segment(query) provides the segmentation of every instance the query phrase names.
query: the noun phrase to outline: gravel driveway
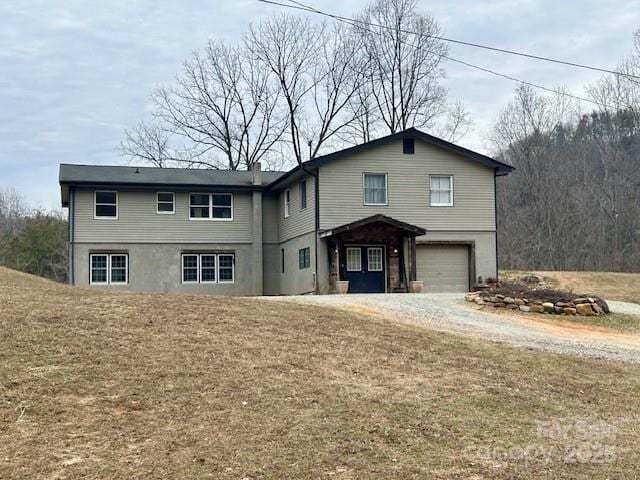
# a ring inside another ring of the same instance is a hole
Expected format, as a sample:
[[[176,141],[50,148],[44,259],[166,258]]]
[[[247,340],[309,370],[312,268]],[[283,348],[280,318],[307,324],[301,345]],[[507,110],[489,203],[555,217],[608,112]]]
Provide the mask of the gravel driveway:
[[[480,311],[476,307],[463,301],[461,294],[350,294],[346,295],[315,295],[284,297],[266,297],[273,301],[296,302],[329,306],[356,312],[375,315],[402,322],[410,322],[440,331],[480,337],[521,347],[540,349],[562,353],[640,363],[640,335],[585,325],[553,317],[544,318],[504,312],[499,314]],[[619,313],[640,314],[640,305],[617,302],[610,302],[612,310]]]

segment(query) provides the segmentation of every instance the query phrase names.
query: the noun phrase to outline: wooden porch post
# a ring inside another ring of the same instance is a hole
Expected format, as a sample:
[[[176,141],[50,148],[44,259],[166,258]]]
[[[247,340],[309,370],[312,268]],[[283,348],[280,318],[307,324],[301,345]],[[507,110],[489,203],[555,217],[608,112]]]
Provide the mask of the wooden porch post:
[[[410,281],[416,281],[417,277],[416,254],[416,241],[413,235],[410,239]]]

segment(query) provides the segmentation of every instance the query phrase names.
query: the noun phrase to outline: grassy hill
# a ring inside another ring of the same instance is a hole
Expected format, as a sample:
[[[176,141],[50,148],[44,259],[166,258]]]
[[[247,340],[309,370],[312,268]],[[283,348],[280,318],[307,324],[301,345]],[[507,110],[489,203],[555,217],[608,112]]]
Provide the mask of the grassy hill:
[[[428,330],[316,307],[287,305],[262,300],[162,294],[131,294],[72,288],[0,268],[0,478],[146,478],[281,479],[566,478],[635,478],[639,458],[637,416],[640,406],[640,366],[559,356],[436,333]],[[580,435],[585,426],[609,426],[614,435]],[[601,455],[600,443],[613,449],[614,457]],[[530,452],[526,462],[523,448]]]

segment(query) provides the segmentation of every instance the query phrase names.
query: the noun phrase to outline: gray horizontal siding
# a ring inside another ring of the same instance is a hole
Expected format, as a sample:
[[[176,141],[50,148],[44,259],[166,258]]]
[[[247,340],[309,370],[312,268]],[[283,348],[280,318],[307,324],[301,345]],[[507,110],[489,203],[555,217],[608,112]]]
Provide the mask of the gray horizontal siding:
[[[278,198],[279,212],[279,241],[282,242],[310,232],[315,231],[315,211],[314,178],[310,176],[306,176],[307,200],[307,207],[301,211],[300,194],[299,185],[301,181],[296,181],[290,184],[279,192]],[[286,219],[284,216],[284,193],[288,187],[290,191],[290,215]]]
[[[187,192],[175,192],[175,215],[156,214],[156,191],[118,191],[118,219],[94,219],[94,190],[80,189],[76,193],[74,241],[79,242],[100,242],[104,243],[121,242],[165,243],[250,243],[252,239],[252,213],[250,193],[233,193],[233,221],[199,221],[189,220],[189,197]]]
[[[431,230],[495,231],[494,196],[494,173],[492,169],[438,148],[416,140],[414,155],[402,154],[402,142],[398,141],[328,163],[320,167],[320,217],[321,229],[328,229],[376,214],[383,214]],[[363,206],[363,172],[388,174],[388,206]],[[454,175],[454,207],[430,207],[429,175]]]
[[[263,194],[263,243],[279,243],[279,218],[278,195],[272,194]]]

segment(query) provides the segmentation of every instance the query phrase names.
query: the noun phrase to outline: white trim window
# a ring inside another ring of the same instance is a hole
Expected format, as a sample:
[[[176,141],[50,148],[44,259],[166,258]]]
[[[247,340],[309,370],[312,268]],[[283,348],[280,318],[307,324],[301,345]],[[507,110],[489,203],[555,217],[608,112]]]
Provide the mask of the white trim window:
[[[361,247],[347,247],[346,250],[346,270],[349,272],[359,272],[362,270],[361,253]]]
[[[235,279],[235,259],[233,254],[218,254],[217,256],[218,264],[218,283],[234,283]]]
[[[90,284],[95,285],[124,285],[128,284],[128,254],[124,253],[96,253],[90,255]]]
[[[118,219],[118,191],[102,190],[96,190],[94,193],[94,219]]]
[[[367,252],[367,262],[368,260],[367,269],[368,271],[373,272],[383,271],[383,247],[368,247]]]
[[[371,173],[363,173],[363,197],[364,205],[379,206],[385,206],[388,204],[387,185],[387,174]]]
[[[286,218],[290,216],[290,190],[288,189],[286,190],[285,190],[283,195],[284,211],[284,218]]]
[[[199,283],[199,255],[195,254],[182,254],[182,283]]]
[[[157,214],[175,214],[175,194],[172,192],[157,192],[156,196],[157,204]]]
[[[233,195],[229,193],[189,193],[189,220],[196,220],[231,221],[233,221]]]
[[[430,205],[437,207],[446,207],[453,206],[453,176],[435,175],[430,177]]]
[[[182,284],[190,284],[235,283],[235,254],[231,253],[186,253],[182,255]]]

